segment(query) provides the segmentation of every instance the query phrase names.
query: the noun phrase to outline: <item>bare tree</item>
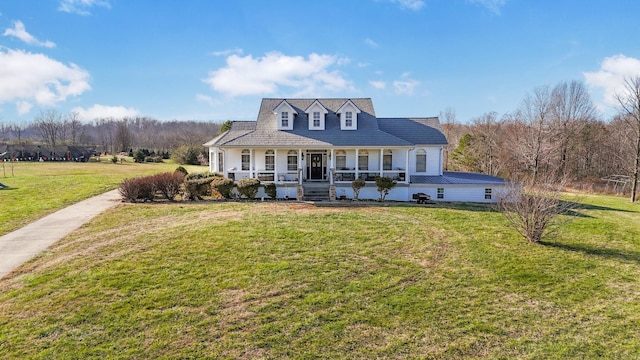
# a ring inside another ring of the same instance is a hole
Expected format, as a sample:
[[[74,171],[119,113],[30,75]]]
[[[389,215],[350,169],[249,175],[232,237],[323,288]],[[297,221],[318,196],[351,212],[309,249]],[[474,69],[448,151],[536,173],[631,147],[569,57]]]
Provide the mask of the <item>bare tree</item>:
[[[552,238],[562,226],[573,219],[570,215],[571,211],[578,206],[576,201],[564,201],[560,198],[562,193],[563,185],[540,184],[534,185],[530,183],[526,185],[514,185],[501,196],[496,206],[507,220],[510,226],[531,243],[540,244],[542,240]]]
[[[481,171],[486,174],[493,175],[497,175],[502,165],[497,161],[497,152],[501,134],[501,124],[497,119],[498,114],[495,112],[489,112],[473,120],[476,131],[475,149],[479,156]]]
[[[71,145],[78,145],[79,140],[82,136],[81,131],[82,133],[82,124],[80,120],[80,114],[77,112],[71,112],[68,116],[68,123],[69,125]]]
[[[444,112],[439,115],[442,120],[442,124],[441,126],[446,139],[447,139],[448,145],[444,147],[443,160],[444,169],[447,170],[448,168],[449,155],[457,146],[458,139],[453,139],[453,134],[454,128],[456,124],[456,113],[454,109],[450,107],[447,107]]]
[[[34,121],[43,140],[51,149],[55,156],[55,148],[60,140],[60,134],[63,121],[62,120],[62,114],[53,109],[50,109],[45,111],[41,111]]]
[[[635,202],[638,188],[638,183],[640,172],[640,75],[635,77],[625,79],[622,93],[616,94],[616,99],[619,105],[619,111],[623,120],[626,124],[629,132],[632,136],[633,144],[632,186],[631,197],[631,202]]]
[[[552,100],[551,111],[554,117],[556,137],[555,135],[558,151],[559,160],[558,169],[558,178],[566,178],[569,174],[568,163],[569,149],[577,133],[581,130],[581,126],[585,121],[594,120],[597,116],[597,111],[591,100],[589,93],[582,81],[574,81],[568,82],[561,82],[553,88],[551,95]]]
[[[525,167],[526,171],[530,172],[530,179],[533,184],[538,183],[539,176],[544,163],[548,163],[550,150],[549,134],[551,103],[551,97],[548,86],[535,88],[533,94],[527,94],[516,116],[516,128],[509,138],[509,149]]]
[[[130,121],[128,118],[124,118],[121,120],[116,122],[115,141],[118,147],[119,151],[126,152],[131,148],[133,141],[133,135],[129,127]]]

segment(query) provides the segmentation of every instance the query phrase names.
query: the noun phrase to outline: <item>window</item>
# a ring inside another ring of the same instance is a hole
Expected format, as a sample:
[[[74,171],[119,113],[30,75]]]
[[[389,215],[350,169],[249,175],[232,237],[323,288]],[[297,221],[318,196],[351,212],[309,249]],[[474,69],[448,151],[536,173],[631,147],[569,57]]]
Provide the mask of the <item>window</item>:
[[[320,127],[320,112],[313,112],[313,127]]]
[[[485,200],[489,200],[492,199],[492,189],[490,188],[485,188]]]
[[[358,157],[358,170],[368,170],[368,152],[365,150],[363,150],[359,152]]]
[[[383,170],[392,170],[392,151],[390,150],[385,150],[383,156]]]
[[[288,112],[281,112],[281,127],[285,128],[288,127],[289,127],[289,117]]]
[[[353,120],[352,115],[353,113],[349,111],[345,113],[345,127],[352,127],[353,125]]]
[[[265,153],[265,170],[269,171],[273,171],[275,168],[275,160],[274,151],[272,150],[267,150]]]
[[[223,161],[224,157],[222,152],[218,152],[218,173],[223,173],[224,171],[224,165]]]
[[[437,188],[437,199],[443,199],[444,197],[444,188]]]
[[[246,149],[244,149],[243,151],[242,149],[241,164],[241,169],[244,171],[250,170],[250,150]]]
[[[336,163],[335,165],[337,170],[345,170],[347,169],[346,160],[346,152],[343,150],[337,150],[335,154]]]
[[[426,172],[426,151],[423,149],[418,149],[416,153],[416,172]]]
[[[293,150],[289,150],[287,154],[287,171],[297,171],[298,165],[298,155],[297,151]]]

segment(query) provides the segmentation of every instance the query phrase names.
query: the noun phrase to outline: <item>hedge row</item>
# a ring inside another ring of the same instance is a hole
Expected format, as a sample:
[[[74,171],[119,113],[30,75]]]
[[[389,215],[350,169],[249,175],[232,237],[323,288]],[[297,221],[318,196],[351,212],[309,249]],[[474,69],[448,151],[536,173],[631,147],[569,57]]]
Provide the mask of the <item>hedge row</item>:
[[[185,177],[183,173],[179,172],[167,172],[150,176],[126,179],[121,182],[119,190],[120,194],[124,200],[132,202],[143,201],[153,201],[157,192],[165,198],[170,201],[174,201],[180,190]]]
[[[227,199],[231,199],[234,186],[241,196],[250,199],[255,199],[261,184],[258,179],[240,179],[236,185],[233,180],[216,174],[204,173],[185,174],[186,170],[178,168],[178,170],[145,177],[125,179],[120,185],[119,192],[123,199],[130,202],[145,201],[153,201],[157,193],[170,201],[174,201],[178,194],[183,193],[183,199],[200,200],[209,196]],[[277,188],[275,183],[264,183],[265,194],[274,200],[276,198]]]

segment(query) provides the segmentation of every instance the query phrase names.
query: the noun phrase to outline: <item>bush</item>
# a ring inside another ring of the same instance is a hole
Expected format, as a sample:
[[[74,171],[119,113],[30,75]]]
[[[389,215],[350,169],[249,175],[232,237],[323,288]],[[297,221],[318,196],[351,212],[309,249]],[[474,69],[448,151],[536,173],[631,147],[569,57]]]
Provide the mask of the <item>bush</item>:
[[[205,196],[211,196],[211,183],[217,175],[209,173],[192,173],[185,176],[184,184],[187,197],[191,200],[200,200]]]
[[[123,180],[120,185],[119,192],[122,197],[124,201],[137,202],[138,200],[149,201],[153,201],[155,193],[154,181],[149,177],[143,177],[139,178],[132,178]]]
[[[210,184],[213,193],[217,193],[221,197],[227,199],[231,198],[231,192],[235,185],[232,179],[217,176],[213,178]]]
[[[175,172],[179,172],[183,174],[185,176],[189,174],[187,170],[182,166],[180,166],[176,168]]]
[[[184,181],[185,176],[180,172],[167,172],[151,176],[151,180],[154,186],[154,190],[161,192],[166,199],[170,201],[174,201],[175,197],[179,194],[181,185]]]
[[[144,162],[162,163],[163,161],[161,156],[148,156],[144,158]]]
[[[276,199],[277,195],[277,186],[275,182],[264,183],[264,188],[265,194],[271,198],[272,199]]]
[[[118,161],[118,157],[115,155],[113,155],[111,159],[112,163],[116,164]]]
[[[353,180],[351,184],[353,190],[354,196],[354,200],[358,200],[360,191],[366,184],[364,180],[360,178],[356,178],[358,179]]]
[[[196,165],[200,165],[200,162],[198,160],[198,156],[202,151],[203,148],[200,146],[187,145],[183,145],[174,150],[170,157],[177,163],[180,164]]]
[[[392,188],[396,186],[396,181],[388,177],[376,177],[375,180],[378,192],[380,193],[380,196],[379,201],[384,201],[386,196]]]
[[[251,178],[242,179],[238,181],[237,188],[239,193],[249,199],[254,199],[260,187],[260,183],[259,179]]]

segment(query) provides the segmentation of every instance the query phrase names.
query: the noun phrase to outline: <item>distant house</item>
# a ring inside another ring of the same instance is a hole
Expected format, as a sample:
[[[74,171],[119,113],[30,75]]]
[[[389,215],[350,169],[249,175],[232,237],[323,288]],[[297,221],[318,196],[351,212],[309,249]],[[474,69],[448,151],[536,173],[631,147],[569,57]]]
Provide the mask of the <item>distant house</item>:
[[[236,180],[244,178],[257,178],[264,182],[275,182],[278,186],[278,197],[294,197],[304,200],[316,195],[327,200],[342,196],[353,197],[351,182],[357,178],[365,179],[367,186],[360,191],[360,199],[377,199],[379,195],[373,182],[378,176],[393,178],[398,184],[387,196],[388,200],[411,201],[414,194],[423,193],[438,201],[496,202],[496,192],[505,186],[505,179],[481,174],[443,171],[442,154],[447,141],[441,130],[438,117],[418,118],[377,118],[371,98],[343,99],[283,99],[267,98],[262,100],[257,121],[233,121],[230,129],[204,144],[209,150],[210,170]]]

